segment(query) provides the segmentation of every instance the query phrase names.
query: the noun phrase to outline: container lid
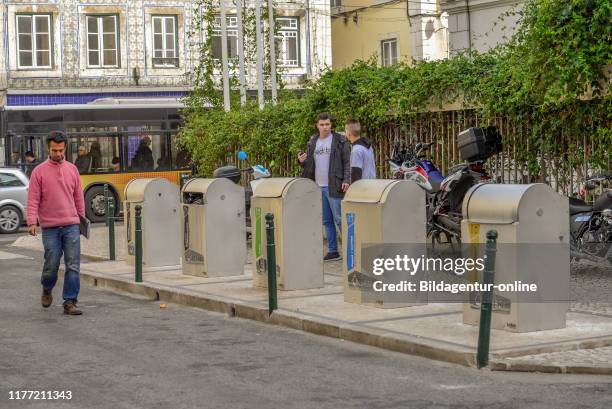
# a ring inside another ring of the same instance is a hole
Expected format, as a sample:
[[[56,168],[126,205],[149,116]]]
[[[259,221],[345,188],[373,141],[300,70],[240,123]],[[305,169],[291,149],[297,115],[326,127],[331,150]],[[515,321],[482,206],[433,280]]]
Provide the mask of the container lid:
[[[344,197],[344,201],[348,202],[363,203],[375,203],[384,202],[383,195],[400,181],[396,180],[382,179],[362,179],[350,185],[350,186]]]
[[[510,224],[519,221],[520,215],[522,209],[536,203],[540,206],[545,205],[547,201],[551,200],[550,194],[552,191],[546,184],[498,184],[482,183],[474,186],[466,193],[463,203],[462,212],[464,218],[472,222],[480,223],[501,224]]]
[[[140,202],[144,201],[145,192],[149,184],[156,181],[165,180],[164,178],[137,178],[131,180],[125,187],[124,192],[124,196],[126,201],[136,202]]]
[[[281,197],[288,189],[290,185],[300,178],[267,178],[262,180],[257,184],[253,193],[253,197]]]
[[[183,192],[204,193],[208,190],[212,183],[222,180],[225,180],[232,184],[232,182],[226,179],[204,178],[191,178],[184,184],[183,188]]]
[[[234,192],[238,189],[243,190],[241,186],[234,183],[229,179],[221,177],[222,178],[193,178],[187,181],[183,187],[182,192],[188,196],[192,196],[188,194],[200,194],[204,197],[216,197],[216,195],[223,196],[225,193]],[[185,195],[180,195],[182,203],[185,199]],[[195,203],[186,203],[189,204],[197,204]],[[199,204],[206,204],[205,203],[197,203]]]

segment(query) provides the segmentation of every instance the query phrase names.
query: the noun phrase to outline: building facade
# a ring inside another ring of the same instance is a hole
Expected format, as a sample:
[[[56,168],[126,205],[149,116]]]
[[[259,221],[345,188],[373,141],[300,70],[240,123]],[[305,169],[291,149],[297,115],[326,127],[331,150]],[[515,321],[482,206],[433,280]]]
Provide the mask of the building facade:
[[[381,66],[388,66],[400,61],[409,62],[413,59],[418,60],[429,60],[447,57],[447,33],[440,21],[440,12],[437,0],[406,1],[402,0],[354,0],[348,1],[336,0],[332,7],[332,34],[334,67],[341,68],[351,65],[355,60],[367,60],[375,56]]]
[[[26,140],[43,135],[51,128],[60,127],[68,132],[125,132],[152,127],[156,129],[176,128],[182,101],[192,86],[191,74],[198,64],[203,31],[194,34],[194,3],[187,0],[5,0],[0,3],[0,105],[1,120],[0,165],[10,164],[10,154],[38,148]],[[329,4],[324,0],[307,8],[300,2],[280,2],[275,12],[280,29],[277,36],[278,64],[288,87],[300,87],[306,78],[315,78],[331,64],[331,36]],[[228,32],[228,50],[231,59],[236,49],[236,10],[229,8],[227,12]],[[213,38],[213,52],[220,52],[220,35]],[[256,83],[253,70],[249,70],[247,80],[251,89]],[[7,135],[18,135],[22,138],[9,147]],[[220,19],[216,20],[215,33],[220,32]]]
[[[504,42],[513,35],[516,29],[519,17],[514,11],[519,11],[523,0],[440,0],[440,8],[447,22],[443,23],[448,27],[448,42],[449,56],[453,56],[462,51],[473,50],[480,52],[484,52]]]
[[[349,1],[335,0],[332,7],[332,59],[334,68],[343,68],[349,66],[357,60],[367,60],[375,56],[381,66],[391,65],[402,60],[407,60],[411,57],[410,46],[410,29],[407,16],[407,2],[397,1],[381,2],[377,0],[353,0]]]
[[[388,66],[400,61],[405,62],[448,58],[470,49],[483,52],[503,42],[513,34],[518,20],[518,16],[505,14],[513,11],[520,0],[332,0],[332,20],[333,64],[334,68],[341,68],[349,66],[356,60],[367,60],[375,56],[381,66]]]

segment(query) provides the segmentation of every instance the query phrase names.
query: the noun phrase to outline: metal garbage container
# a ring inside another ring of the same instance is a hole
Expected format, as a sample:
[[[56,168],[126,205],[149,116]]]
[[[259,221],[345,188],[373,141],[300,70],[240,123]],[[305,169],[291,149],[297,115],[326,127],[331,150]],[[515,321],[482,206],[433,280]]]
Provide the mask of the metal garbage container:
[[[323,287],[322,205],[320,188],[310,179],[300,178],[268,178],[261,181],[254,190],[251,205],[252,241],[255,271],[253,273],[254,286],[267,288],[267,267],[266,226],[265,215],[270,212],[274,215],[275,231],[277,288],[284,290],[293,290]]]
[[[179,202],[179,189],[177,185],[170,182],[163,178],[141,178],[130,181],[126,186],[124,193],[124,210],[127,252],[126,260],[129,264],[134,265],[135,247],[135,205],[141,205],[142,229],[143,268],[174,266],[178,267],[180,263],[180,225]]]
[[[486,234],[490,229],[498,232],[495,272],[495,290],[493,294],[492,328],[516,332],[526,332],[564,328],[569,302],[570,261],[569,250],[569,207],[568,200],[544,184],[512,185],[490,184],[477,184],[466,193],[463,204],[462,239],[464,244],[486,243]],[[472,292],[464,306],[463,323],[478,325],[480,313],[480,293]],[[476,252],[482,257],[484,246],[466,246],[464,252]]]
[[[244,266],[247,258],[246,245],[245,200],[244,188],[225,178],[208,179],[194,178],[186,182],[182,190],[181,198],[182,266],[184,274],[208,277],[231,276],[244,274]]]
[[[387,252],[394,253],[399,251],[410,257],[418,258],[426,254],[426,221],[425,192],[415,182],[404,180],[381,180],[360,180],[350,186],[342,203],[342,219],[344,291],[344,302],[370,305],[385,308],[395,308],[419,304],[423,304],[424,298],[422,294],[418,297],[420,302],[403,302],[409,298],[413,298],[387,292],[375,292],[373,286],[376,281],[394,281],[401,277],[397,274],[375,276],[366,265],[363,245],[375,245],[374,252],[384,252],[376,256],[384,256]],[[390,258],[395,254],[386,254]]]

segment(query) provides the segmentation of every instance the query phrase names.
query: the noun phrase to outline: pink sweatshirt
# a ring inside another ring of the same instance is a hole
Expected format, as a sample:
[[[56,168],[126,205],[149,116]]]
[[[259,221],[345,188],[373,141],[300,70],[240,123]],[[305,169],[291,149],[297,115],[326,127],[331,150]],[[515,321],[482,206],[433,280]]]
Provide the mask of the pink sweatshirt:
[[[35,225],[38,219],[42,228],[80,224],[79,215],[84,216],[85,211],[83,194],[79,172],[75,165],[65,160],[58,163],[49,159],[34,168],[30,178],[28,195],[27,216],[27,225]]]

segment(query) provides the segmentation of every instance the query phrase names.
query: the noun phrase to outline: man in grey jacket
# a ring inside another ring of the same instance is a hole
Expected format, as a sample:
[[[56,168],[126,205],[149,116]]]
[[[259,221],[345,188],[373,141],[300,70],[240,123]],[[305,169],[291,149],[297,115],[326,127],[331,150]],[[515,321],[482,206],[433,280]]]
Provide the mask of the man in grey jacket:
[[[319,131],[318,135],[312,136],[307,146],[307,152],[298,153],[298,160],[303,168],[302,177],[308,178],[316,182],[321,189],[322,197],[323,224],[325,228],[328,242],[328,253],[323,257],[326,261],[339,259],[340,255],[338,251],[336,225],[341,232],[341,202],[350,183],[350,164],[351,148],[349,143],[344,136],[331,131],[331,119],[328,113],[322,112],[317,117],[317,127]]]

